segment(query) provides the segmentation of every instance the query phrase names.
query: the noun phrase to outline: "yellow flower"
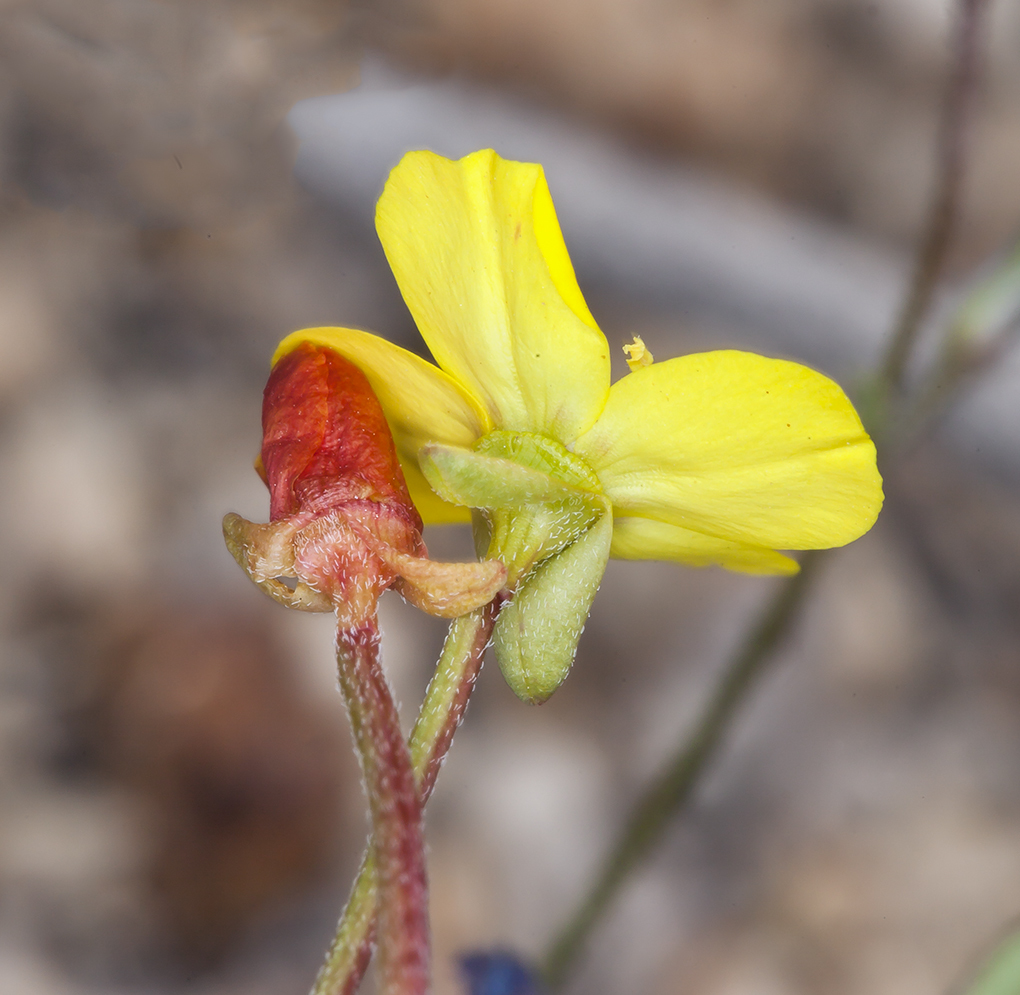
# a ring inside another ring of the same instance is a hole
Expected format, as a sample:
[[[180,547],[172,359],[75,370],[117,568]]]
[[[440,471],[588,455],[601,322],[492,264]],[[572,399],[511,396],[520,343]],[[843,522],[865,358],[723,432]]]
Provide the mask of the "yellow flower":
[[[777,551],[837,547],[860,537],[874,523],[883,499],[873,446],[847,397],[833,381],[799,364],[735,351],[708,352],[653,363],[646,350],[631,347],[632,372],[610,387],[610,351],[578,288],[541,166],[505,161],[488,149],[454,162],[428,152],[409,152],[391,174],[377,207],[376,227],[402,294],[438,366],[367,332],[341,328],[313,328],[291,334],[280,344],[273,363],[303,342],[329,346],[364,370],[393,431],[412,497],[426,523],[469,521],[474,507],[476,530],[507,566],[512,600],[502,611],[496,633],[496,653],[514,691],[528,700],[544,700],[564,677],[609,555],[630,559],[666,559],[698,567],[713,564],[748,573],[790,574],[798,564]]]

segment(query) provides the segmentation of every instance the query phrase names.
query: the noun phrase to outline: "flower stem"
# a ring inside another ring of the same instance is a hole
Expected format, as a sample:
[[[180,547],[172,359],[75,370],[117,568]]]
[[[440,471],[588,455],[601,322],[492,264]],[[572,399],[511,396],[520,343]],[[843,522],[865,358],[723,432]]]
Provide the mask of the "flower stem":
[[[340,687],[348,710],[370,805],[379,899],[379,990],[382,995],[425,995],[429,985],[429,941],[427,891],[421,806],[407,745],[400,730],[399,716],[379,660],[379,632],[374,621],[357,627],[338,629],[336,644]]]
[[[462,718],[479,672],[499,608],[499,600],[453,621],[409,741],[412,767],[422,806],[427,801],[454,734]],[[374,847],[370,846],[363,857],[359,872],[330,950],[310,995],[354,995],[370,962],[375,939],[376,919],[379,896],[376,875],[376,857]]]
[[[981,21],[989,0],[958,0],[953,48],[953,62],[942,107],[936,158],[937,176],[909,288],[880,373],[880,389],[887,395],[899,390],[914,345],[923,322],[929,311],[958,222],[962,197],[968,120],[977,77]]]
[[[747,695],[790,630],[821,556],[816,550],[802,557],[800,572],[784,582],[751,631],[718,682],[694,730],[643,793],[586,897],[549,947],[542,963],[541,973],[551,991],[561,987],[592,932],[628,876],[659,841],[671,819],[684,808],[708,763],[713,759]]]

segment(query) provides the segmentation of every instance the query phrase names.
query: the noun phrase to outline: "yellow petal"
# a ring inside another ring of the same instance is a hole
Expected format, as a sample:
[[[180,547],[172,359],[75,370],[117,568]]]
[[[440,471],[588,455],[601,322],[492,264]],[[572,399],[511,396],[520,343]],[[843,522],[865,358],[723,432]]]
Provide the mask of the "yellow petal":
[[[454,505],[440,498],[428,483],[416,460],[412,461],[402,457],[400,460],[410,496],[425,525],[439,525],[471,522],[471,508]]]
[[[455,162],[429,152],[409,152],[392,172],[377,207],[376,224],[385,251],[407,305],[438,364],[481,401],[496,428],[543,432],[568,443],[593,424],[604,404],[609,384],[609,347],[585,305],[566,250],[541,166],[502,160],[489,149]]]
[[[437,442],[468,447],[490,428],[486,413],[453,379],[432,364],[382,338],[363,331],[343,328],[326,327],[307,329],[292,333],[281,342],[273,357],[273,364],[304,341],[333,349],[353,362],[364,372],[380,403],[394,437],[412,499],[427,524],[470,521],[470,514],[443,501],[432,491],[418,467],[417,454],[423,444]]]
[[[800,569],[796,561],[771,549],[728,541],[655,520],[627,516],[614,518],[611,556],[622,559],[651,559],[671,561],[694,567],[718,566],[744,573],[764,575],[791,575]]]
[[[853,541],[871,527],[882,504],[881,481],[875,463],[875,450],[849,400],[835,382],[799,364],[731,350],[693,355],[654,364],[631,373],[613,386],[604,412],[593,429],[579,440],[573,450],[591,463],[618,513],[652,518],[735,542],[773,549],[829,548]]]

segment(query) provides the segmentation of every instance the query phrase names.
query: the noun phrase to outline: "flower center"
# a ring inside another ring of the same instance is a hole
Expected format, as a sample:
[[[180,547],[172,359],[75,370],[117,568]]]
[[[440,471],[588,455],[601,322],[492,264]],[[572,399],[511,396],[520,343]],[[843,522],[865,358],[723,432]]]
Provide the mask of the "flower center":
[[[543,435],[498,430],[485,435],[475,444],[474,451],[481,455],[511,462],[541,475],[547,485],[542,493],[521,494],[520,500],[475,512],[476,545],[480,554],[503,560],[508,572],[507,586],[511,591],[538,565],[568,547],[584,534],[607,509],[598,477],[583,459],[571,453],[560,442]]]

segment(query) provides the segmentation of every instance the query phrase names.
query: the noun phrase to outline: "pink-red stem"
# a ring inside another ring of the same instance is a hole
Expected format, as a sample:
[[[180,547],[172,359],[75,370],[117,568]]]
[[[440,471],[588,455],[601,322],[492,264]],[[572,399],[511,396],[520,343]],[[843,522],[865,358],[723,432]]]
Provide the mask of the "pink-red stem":
[[[378,897],[379,995],[425,995],[429,986],[429,939],[427,889],[422,826],[422,808],[407,745],[400,728],[399,716],[379,660],[379,633],[374,621],[356,628],[337,630],[337,654],[340,686],[349,714],[369,798],[375,854]]]
[[[435,674],[430,684],[410,741],[412,760],[422,806],[427,801],[458,726],[462,719],[479,673],[501,603],[500,598],[453,623]],[[376,941],[377,912],[382,902],[376,878],[374,844],[366,853],[356,882],[333,944],[313,989],[313,995],[355,995],[370,962]]]

